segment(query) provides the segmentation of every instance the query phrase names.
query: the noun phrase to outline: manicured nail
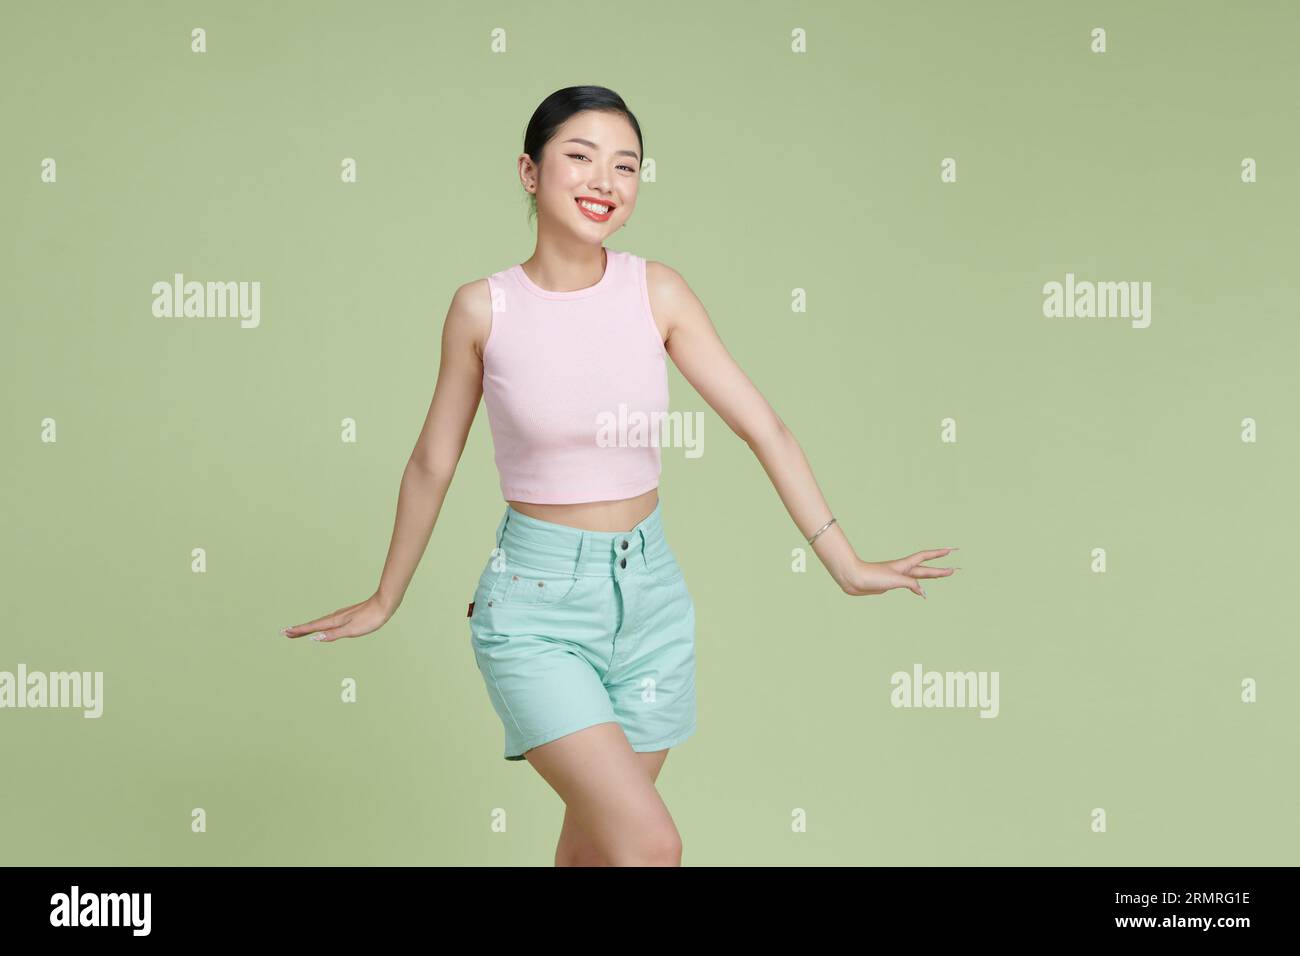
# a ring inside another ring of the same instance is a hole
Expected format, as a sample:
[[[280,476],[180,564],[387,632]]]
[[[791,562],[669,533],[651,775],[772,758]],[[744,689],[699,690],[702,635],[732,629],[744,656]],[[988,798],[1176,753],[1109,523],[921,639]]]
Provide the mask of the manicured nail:
[[[919,586],[923,597],[928,599],[928,597],[923,586]]]
[[[284,636],[288,636],[288,632],[292,628],[286,627],[281,629],[280,633]]]
[[[311,635],[311,639],[314,641],[321,641],[326,635],[322,632],[317,632]]]

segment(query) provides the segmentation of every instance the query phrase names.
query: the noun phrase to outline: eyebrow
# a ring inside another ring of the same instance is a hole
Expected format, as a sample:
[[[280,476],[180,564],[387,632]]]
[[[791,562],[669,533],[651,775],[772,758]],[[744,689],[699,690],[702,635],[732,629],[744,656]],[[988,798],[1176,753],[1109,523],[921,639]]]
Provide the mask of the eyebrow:
[[[599,149],[597,144],[588,140],[579,138],[573,138],[564,142],[571,142],[583,144],[593,149]],[[639,162],[639,156],[635,151],[629,150],[617,150],[614,155],[624,155],[631,156]]]

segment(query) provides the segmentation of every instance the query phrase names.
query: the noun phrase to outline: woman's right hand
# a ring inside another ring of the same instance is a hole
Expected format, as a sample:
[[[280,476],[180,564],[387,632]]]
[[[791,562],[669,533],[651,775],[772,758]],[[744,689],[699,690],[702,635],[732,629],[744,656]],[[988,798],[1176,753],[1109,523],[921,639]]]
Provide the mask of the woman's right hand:
[[[378,593],[362,602],[346,607],[310,622],[282,629],[281,633],[286,637],[295,638],[309,634],[315,641],[330,642],[338,639],[362,636],[378,629],[391,617],[391,612],[379,600]]]

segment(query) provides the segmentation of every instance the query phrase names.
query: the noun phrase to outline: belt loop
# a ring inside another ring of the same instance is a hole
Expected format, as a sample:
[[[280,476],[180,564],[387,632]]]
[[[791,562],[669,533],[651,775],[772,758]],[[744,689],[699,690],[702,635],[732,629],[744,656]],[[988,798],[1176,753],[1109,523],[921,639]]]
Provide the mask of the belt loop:
[[[643,566],[649,571],[650,565],[647,554],[647,537],[644,528],[638,528],[641,541],[640,551],[642,556]]]
[[[573,577],[578,577],[582,571],[582,561],[584,549],[588,536],[584,530],[579,536],[579,540],[578,551],[575,566],[573,572]]]

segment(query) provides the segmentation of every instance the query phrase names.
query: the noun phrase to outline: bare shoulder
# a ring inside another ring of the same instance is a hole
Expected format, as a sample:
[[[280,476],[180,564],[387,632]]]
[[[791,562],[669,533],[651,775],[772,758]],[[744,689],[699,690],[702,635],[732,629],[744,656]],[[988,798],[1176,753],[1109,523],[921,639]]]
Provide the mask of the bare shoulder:
[[[487,277],[482,277],[463,284],[455,290],[446,318],[444,335],[469,346],[480,359],[491,328],[491,294]]]
[[[675,299],[680,299],[691,291],[685,279],[679,272],[664,262],[653,260],[647,260],[646,267],[647,289],[653,300],[657,297],[667,304]]]
[[[646,260],[646,286],[652,314],[666,343],[670,340],[673,331],[690,323],[703,313],[702,305],[683,276],[668,264],[658,261]]]

